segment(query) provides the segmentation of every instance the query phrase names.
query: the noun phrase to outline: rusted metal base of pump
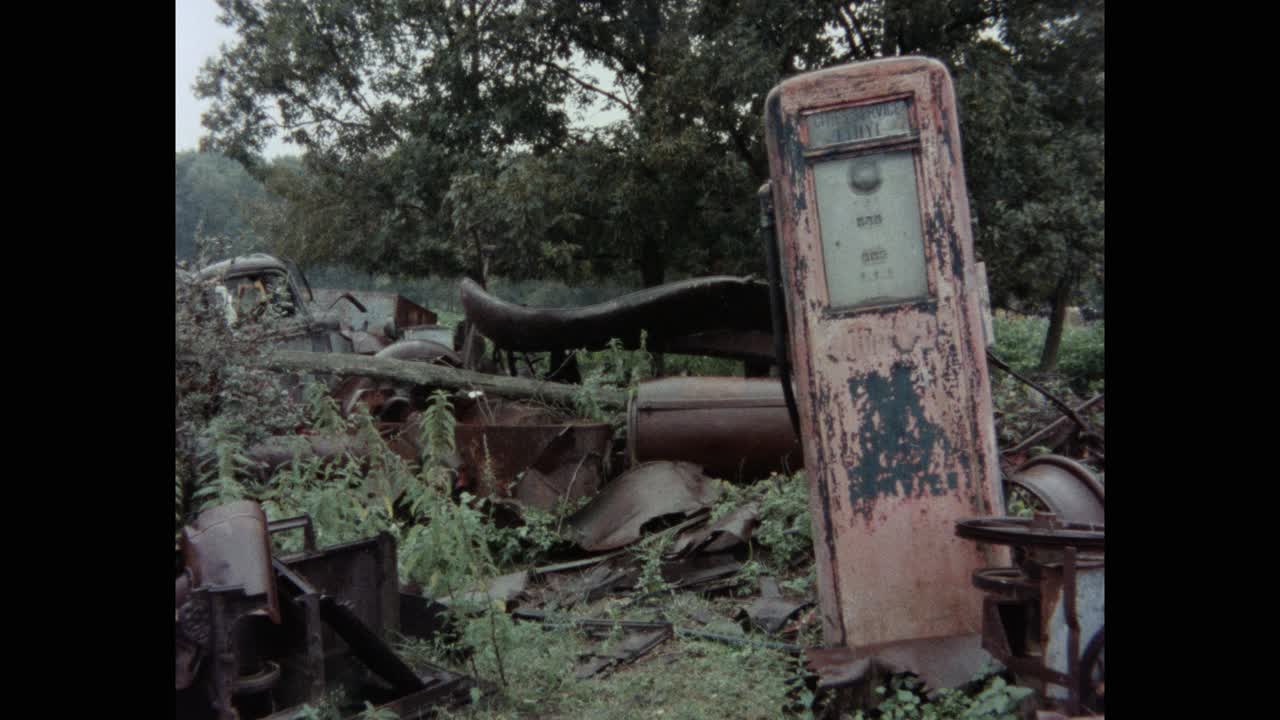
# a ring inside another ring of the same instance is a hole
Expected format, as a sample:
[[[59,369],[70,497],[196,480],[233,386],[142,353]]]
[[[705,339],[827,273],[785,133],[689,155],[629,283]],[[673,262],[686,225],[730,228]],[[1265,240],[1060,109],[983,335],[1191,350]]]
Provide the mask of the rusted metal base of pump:
[[[917,675],[932,689],[953,688],[968,682],[992,657],[983,647],[981,633],[959,635],[898,641],[858,647],[813,648],[805,652],[807,667],[819,676],[818,688],[833,688],[860,685],[868,680],[902,672],[911,672]]]

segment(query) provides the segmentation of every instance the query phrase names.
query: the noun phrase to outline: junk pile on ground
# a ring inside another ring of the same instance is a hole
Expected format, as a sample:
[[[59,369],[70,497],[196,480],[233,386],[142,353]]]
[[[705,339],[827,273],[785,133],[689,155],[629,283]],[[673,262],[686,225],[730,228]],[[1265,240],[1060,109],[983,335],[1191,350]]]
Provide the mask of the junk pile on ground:
[[[739,487],[776,482],[804,467],[804,453],[778,377],[678,377],[644,381],[630,394],[624,389],[592,388],[596,403],[619,414],[615,424],[576,416],[570,409],[582,388],[561,382],[578,349],[603,347],[612,337],[637,348],[643,335],[650,351],[687,352],[743,360],[744,375],[765,374],[776,361],[770,328],[768,286],[742,278],[705,278],[662,286],[587,308],[539,309],[504,303],[468,281],[461,286],[466,328],[450,347],[434,328],[435,315],[397,295],[310,290],[282,261],[258,256],[222,266],[226,300],[239,302],[267,276],[292,292],[299,311],[341,344],[287,345],[269,361],[274,369],[331,377],[335,403],[342,414],[368,413],[386,446],[408,463],[424,462],[423,420],[432,390],[451,391],[455,456],[441,459],[453,473],[455,494],[484,498],[507,511],[505,522],[520,524],[522,512],[573,509],[558,526],[557,562],[504,575],[449,597],[430,598],[398,581],[396,541],[386,535],[318,549],[310,516],[268,521],[257,502],[243,501],[204,511],[183,531],[176,599],[178,718],[281,718],[341,687],[350,717],[368,705],[393,709],[402,716],[468,701],[477,679],[437,667],[409,666],[388,643],[388,631],[433,638],[462,597],[500,602],[516,620],[613,637],[580,659],[573,672],[580,680],[616,672],[679,636],[767,647],[806,657],[812,689],[862,689],[895,672],[914,672],[932,689],[962,686],[985,661],[997,660],[1036,689],[1042,701],[1076,714],[1103,710],[1102,608],[1103,482],[1079,462],[1060,456],[1025,457],[1027,443],[1068,447],[1072,431],[1090,432],[1079,416],[1045,427],[1007,454],[1006,492],[1016,489],[1039,511],[1031,521],[980,517],[956,525],[959,538],[1014,547],[1013,566],[985,568],[973,575],[974,592],[986,593],[974,634],[861,648],[821,647],[815,640],[823,619],[816,595],[780,577],[747,574],[768,551],[755,535],[764,511],[757,500],[725,507],[723,479]],[[367,436],[305,432],[260,443],[247,451],[264,484],[293,463],[367,458],[372,451]],[[663,619],[625,621],[589,614],[605,597],[638,609],[673,592],[720,598],[722,612],[701,611],[679,623]],[[468,369],[468,347],[484,337],[506,356],[507,375]],[[275,557],[272,533],[303,532],[304,552]],[[516,353],[548,353],[541,377],[519,377]],[[774,558],[801,578],[814,559]],[[1099,441],[1076,446],[1101,459]]]

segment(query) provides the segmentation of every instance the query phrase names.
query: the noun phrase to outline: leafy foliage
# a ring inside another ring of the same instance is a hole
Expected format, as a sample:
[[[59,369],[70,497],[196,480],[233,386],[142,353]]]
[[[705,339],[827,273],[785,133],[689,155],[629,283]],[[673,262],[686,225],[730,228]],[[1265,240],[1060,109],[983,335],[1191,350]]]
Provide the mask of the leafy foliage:
[[[246,253],[263,248],[263,240],[252,228],[253,215],[265,204],[273,201],[261,182],[248,173],[239,163],[216,153],[176,152],[175,167],[175,256],[187,261],[195,257],[197,237],[207,236],[224,237],[233,240],[232,246],[236,253]]]
[[[256,323],[229,324],[214,291],[218,278],[200,280],[180,264],[175,273],[175,408],[176,520],[179,526],[204,507],[244,496],[242,485],[254,465],[243,453],[249,445],[274,433],[295,427],[301,421],[287,384],[275,374],[259,367],[272,350],[268,339],[275,330],[277,322],[269,316]],[[196,262],[202,266],[209,258],[225,252],[231,241],[224,238],[198,238]]]
[[[923,684],[917,677],[910,675],[898,675],[891,678],[887,685],[876,688],[876,693],[884,698],[873,711],[857,710],[853,720],[1018,720],[1020,704],[1033,692],[1030,688],[1011,686],[999,674],[976,680],[982,685],[973,695],[957,689],[940,689],[935,699],[929,700],[923,691]]]
[[[789,475],[775,474],[751,485],[741,486],[721,481],[722,494],[712,510],[711,517],[713,521],[751,503],[759,509],[758,522],[752,534],[752,542],[768,551],[761,560],[766,570],[778,576],[790,575],[792,560],[812,553],[812,534],[808,498],[808,482],[806,473],[802,470]]]
[[[212,100],[206,144],[246,163],[289,203],[270,228],[273,237],[299,259],[349,262],[358,267],[521,277],[535,266],[571,282],[636,270],[646,287],[662,282],[671,268],[696,274],[761,271],[754,225],[754,190],[767,176],[760,117],[766,92],[785,76],[834,64],[897,54],[925,54],[946,59],[962,76],[972,66],[988,67],[968,53],[983,32],[1000,27],[1022,67],[1045,74],[1092,35],[1061,33],[1054,43],[1030,31],[1048,11],[986,0],[882,0],[874,2],[780,4],[750,0],[724,2],[498,1],[478,5],[454,0],[390,6],[338,0],[318,6],[294,0],[258,6],[222,0],[224,19],[241,38],[204,68],[197,93]],[[279,133],[307,151],[303,163],[277,167],[256,159],[266,138]],[[1043,219],[1031,208],[1024,213],[1031,223]],[[602,111],[609,121],[583,119]]]

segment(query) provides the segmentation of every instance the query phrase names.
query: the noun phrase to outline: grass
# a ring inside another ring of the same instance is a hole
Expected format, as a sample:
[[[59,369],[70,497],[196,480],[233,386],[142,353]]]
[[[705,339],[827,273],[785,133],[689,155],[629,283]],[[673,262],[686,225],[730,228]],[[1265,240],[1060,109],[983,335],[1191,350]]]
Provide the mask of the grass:
[[[538,623],[518,622],[512,629],[512,641],[504,663],[510,689],[496,688],[471,705],[442,715],[453,718],[632,718],[694,719],[717,718],[776,718],[796,714],[791,691],[799,669],[795,660],[782,652],[766,648],[740,647],[700,639],[672,637],[634,662],[586,679],[576,679],[573,672],[580,656],[600,647],[602,642],[572,628],[544,630]],[[407,661],[448,665],[427,642],[411,641],[401,648]],[[607,598],[579,611],[574,616],[608,617],[608,604],[617,607],[616,599]],[[484,678],[497,670],[491,657],[477,658],[478,673]],[[672,603],[688,608],[688,594]],[[652,613],[627,619],[654,620]],[[682,618],[677,610],[671,620]]]

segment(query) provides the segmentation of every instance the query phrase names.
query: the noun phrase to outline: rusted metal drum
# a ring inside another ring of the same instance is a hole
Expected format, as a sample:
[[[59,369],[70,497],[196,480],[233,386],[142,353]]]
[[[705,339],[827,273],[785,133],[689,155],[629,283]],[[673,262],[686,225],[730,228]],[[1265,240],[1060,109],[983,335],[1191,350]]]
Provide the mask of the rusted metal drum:
[[[606,476],[606,463],[613,430],[609,424],[572,421],[556,424],[484,424],[460,422],[455,426],[455,438],[462,465],[462,485],[475,494],[499,498],[514,498],[527,505],[551,511],[559,501],[594,496]],[[491,480],[486,478],[486,462],[492,474]]]
[[[654,460],[677,460],[701,464],[707,474],[723,479],[748,481],[767,476],[771,472],[789,472],[803,467],[803,450],[791,424],[780,381],[774,378],[700,377],[675,377],[649,381],[641,384],[628,409],[627,450],[632,464]]]

